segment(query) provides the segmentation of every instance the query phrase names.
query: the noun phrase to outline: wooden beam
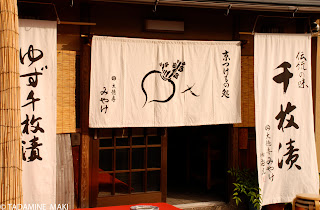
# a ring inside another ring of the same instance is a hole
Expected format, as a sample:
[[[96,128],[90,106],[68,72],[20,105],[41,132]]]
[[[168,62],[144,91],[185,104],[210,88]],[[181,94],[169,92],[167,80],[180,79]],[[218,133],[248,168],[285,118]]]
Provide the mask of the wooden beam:
[[[240,35],[254,35],[254,32],[239,32]]]
[[[318,35],[317,40],[317,47],[316,66],[316,84],[315,89],[316,87],[315,94],[315,98],[314,96],[315,104],[315,134],[317,158],[318,166],[318,171],[320,171],[320,38]],[[320,22],[320,20],[317,20],[318,25]]]
[[[80,94],[81,92],[80,99],[80,116],[81,138],[81,142],[80,149],[81,147],[80,158],[80,185],[79,189],[80,207],[83,208],[89,208],[89,188],[90,190],[89,181],[90,174],[89,163],[90,160],[89,155],[89,146],[90,142],[89,129],[89,99],[90,95],[89,91],[90,77],[90,57],[91,49],[89,44],[82,45],[80,61]]]
[[[87,26],[95,26],[96,24],[97,23],[83,22],[78,22],[64,21],[58,21],[58,24],[65,25],[72,25]]]

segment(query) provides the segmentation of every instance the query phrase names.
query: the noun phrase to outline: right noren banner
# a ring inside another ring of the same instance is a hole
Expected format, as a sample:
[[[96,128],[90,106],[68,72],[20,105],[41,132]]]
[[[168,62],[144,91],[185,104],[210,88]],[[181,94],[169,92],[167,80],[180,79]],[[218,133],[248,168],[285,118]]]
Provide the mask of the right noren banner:
[[[262,200],[262,205],[291,202],[300,193],[308,193],[319,194],[319,178],[316,155],[315,144],[313,112],[311,70],[311,35],[283,34],[255,34],[254,41],[254,74],[256,130],[257,157],[259,180],[259,187],[261,188]]]

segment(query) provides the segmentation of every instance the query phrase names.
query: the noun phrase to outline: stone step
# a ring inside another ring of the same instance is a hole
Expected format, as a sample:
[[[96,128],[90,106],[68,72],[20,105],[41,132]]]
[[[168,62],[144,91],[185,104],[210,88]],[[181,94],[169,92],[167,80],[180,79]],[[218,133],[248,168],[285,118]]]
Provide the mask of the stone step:
[[[185,210],[226,210],[230,209],[226,203],[221,201],[211,201],[209,202],[205,202],[191,203],[183,204],[173,205],[176,207]]]

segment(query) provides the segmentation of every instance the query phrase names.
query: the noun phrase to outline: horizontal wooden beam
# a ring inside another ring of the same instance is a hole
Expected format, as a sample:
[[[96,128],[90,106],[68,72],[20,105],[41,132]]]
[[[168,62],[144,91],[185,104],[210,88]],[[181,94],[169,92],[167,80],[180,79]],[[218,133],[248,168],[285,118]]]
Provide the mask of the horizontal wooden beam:
[[[83,22],[78,22],[64,21],[58,21],[58,24],[63,25],[72,25],[87,26],[95,26],[96,24],[97,23]]]

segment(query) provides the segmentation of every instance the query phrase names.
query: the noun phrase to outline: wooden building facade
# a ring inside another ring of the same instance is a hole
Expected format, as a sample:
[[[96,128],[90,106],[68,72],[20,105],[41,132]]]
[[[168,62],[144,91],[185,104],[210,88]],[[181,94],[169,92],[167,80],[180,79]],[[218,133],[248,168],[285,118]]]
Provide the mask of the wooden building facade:
[[[192,182],[199,180],[207,190],[219,189],[224,200],[228,200],[230,192],[230,178],[227,173],[228,169],[234,167],[256,169],[256,164],[253,76],[253,32],[301,33],[309,33],[314,27],[313,23],[320,18],[320,5],[307,1],[303,3],[298,1],[290,4],[269,1],[254,3],[231,1],[148,1],[68,0],[46,1],[18,1],[19,18],[54,20],[58,20],[58,53],[68,56],[59,61],[67,70],[70,65],[75,72],[61,74],[60,78],[65,78],[60,89],[62,94],[68,94],[69,98],[61,101],[61,116],[58,120],[59,133],[70,133],[72,141],[76,206],[83,208],[92,207],[166,201],[168,188],[180,181],[182,185],[188,186]],[[154,39],[179,40],[229,41],[234,40],[241,41],[241,94],[242,124],[168,128],[141,128],[89,129],[90,71],[91,41],[92,35]],[[319,116],[320,110],[320,74],[316,74],[320,67],[318,35],[313,37],[312,44],[312,59],[314,111],[315,116]],[[183,23],[183,30],[147,30],[147,20],[161,21],[160,27],[165,27],[174,22]],[[320,133],[319,117],[315,117],[317,145],[318,150]],[[69,79],[74,80],[75,86],[69,85],[67,93],[65,85]],[[75,103],[71,103],[69,99],[75,99]],[[69,110],[73,105],[74,111]]]

